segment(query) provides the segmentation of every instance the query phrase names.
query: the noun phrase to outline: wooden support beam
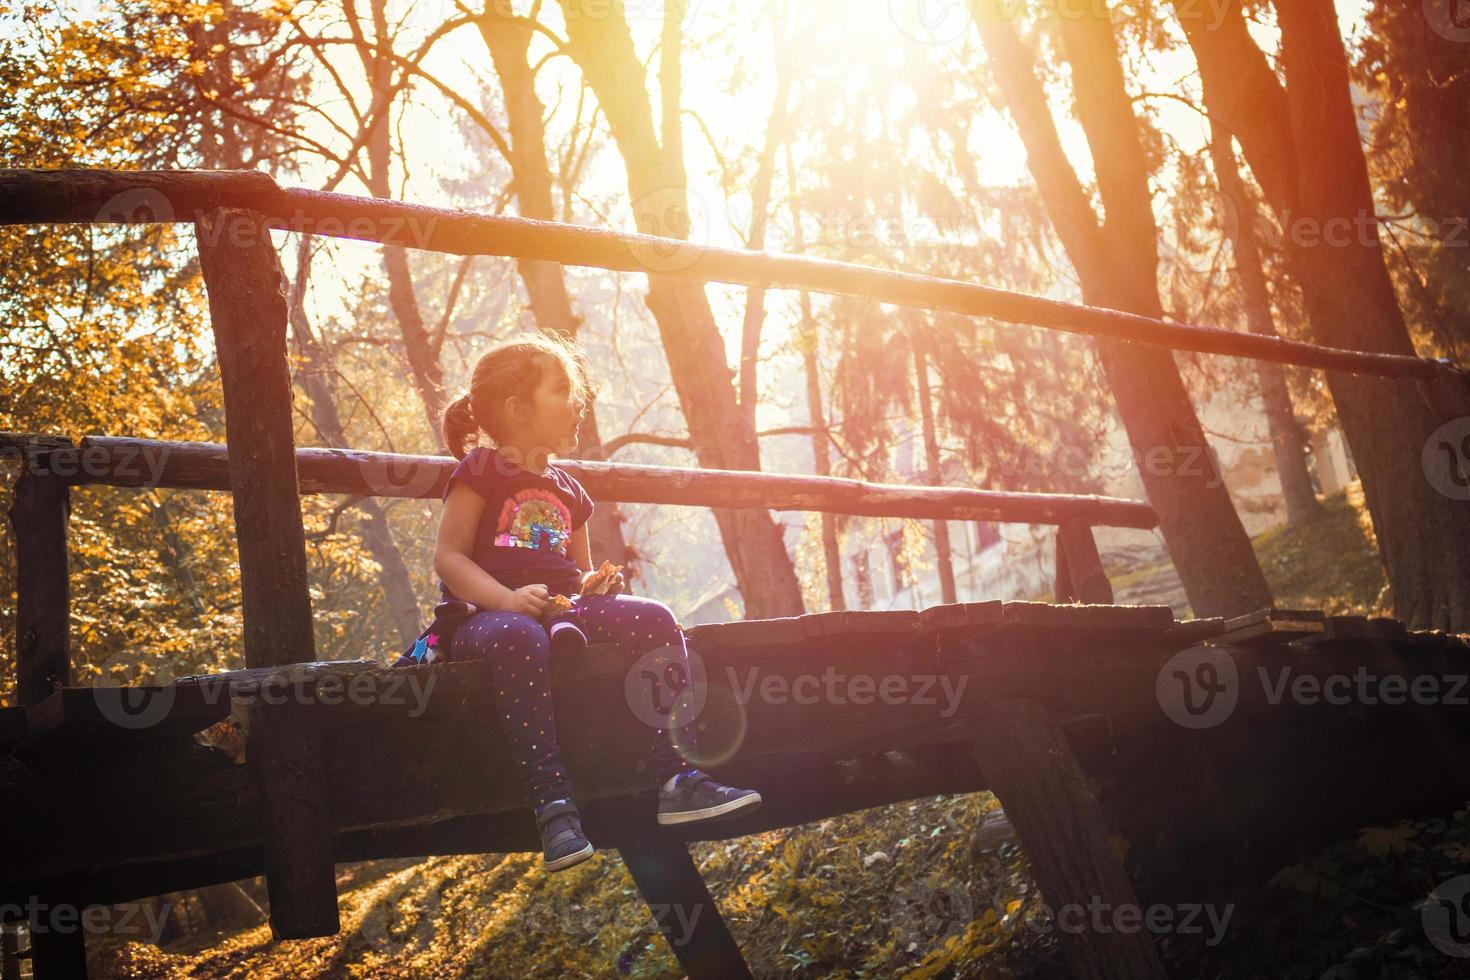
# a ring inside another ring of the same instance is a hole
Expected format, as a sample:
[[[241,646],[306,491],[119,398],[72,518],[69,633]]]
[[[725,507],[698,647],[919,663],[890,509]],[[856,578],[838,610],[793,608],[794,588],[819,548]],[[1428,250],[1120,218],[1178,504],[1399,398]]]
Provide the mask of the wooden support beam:
[[[17,578],[16,643],[18,676],[17,693],[21,706],[37,705],[57,689],[70,684],[69,629],[68,521],[70,512],[70,488],[64,479],[24,471],[16,481],[13,501],[9,514],[16,546]]]
[[[34,980],[85,980],[87,973],[85,935],[79,924],[66,930],[48,929],[31,932],[29,956]],[[46,910],[52,909],[58,903],[42,900]],[[80,921],[80,914],[73,917]]]
[[[18,942],[18,925],[7,922],[0,922],[0,980],[21,980],[20,959],[20,952]]]
[[[314,718],[309,705],[258,699],[252,703],[249,716],[250,738],[246,764],[253,766],[260,792],[260,812],[272,934],[275,939],[301,939],[334,935],[340,930],[335,879],[335,859],[323,739],[319,719]]]
[[[315,661],[304,539],[293,432],[292,396],[286,345],[287,309],[283,273],[264,218],[254,212],[222,209],[201,217],[196,230],[224,390],[229,468],[240,562],[246,662],[249,668]]]
[[[1091,526],[1080,521],[1068,520],[1058,524],[1056,543],[1056,583],[1055,594],[1057,602],[1074,602],[1111,605],[1114,600],[1113,591],[1102,566]]]
[[[35,705],[70,683],[69,630],[68,520],[70,513],[70,488],[64,479],[24,470],[17,480],[10,515],[17,553],[17,596],[16,641],[19,700],[23,708]],[[36,980],[73,980],[86,977],[86,945],[83,930],[76,928],[67,931],[45,930],[31,933],[31,967]],[[29,899],[50,908],[65,901],[55,891],[42,890]],[[7,765],[5,782],[21,784],[24,771]],[[14,716],[8,724],[14,734]]]
[[[209,302],[224,392],[229,467],[240,561],[247,668],[315,661],[314,639],[293,431],[292,395],[286,344],[287,312],[284,277],[265,219],[256,212],[220,208],[201,216],[195,229]],[[333,935],[339,928],[323,737],[307,705],[289,701],[274,706],[261,698],[251,706],[251,762],[260,791],[261,820],[273,936],[282,939]]]
[[[671,837],[651,836],[621,842],[618,849],[644,900],[649,906],[666,941],[690,980],[739,980],[752,977],[740,950],[731,936],[684,842]]]
[[[991,703],[972,725],[972,752],[1016,830],[1044,896],[1057,915],[1061,946],[1072,977],[1130,979],[1166,976],[1152,938],[1142,926],[1142,910],[1108,834],[1101,809],[1063,735],[1042,706],[1033,701],[1017,699]],[[1114,912],[1124,909],[1139,928],[1127,932],[1116,928],[1093,928],[1088,914],[1099,906]],[[1083,928],[1068,928],[1081,919]]]

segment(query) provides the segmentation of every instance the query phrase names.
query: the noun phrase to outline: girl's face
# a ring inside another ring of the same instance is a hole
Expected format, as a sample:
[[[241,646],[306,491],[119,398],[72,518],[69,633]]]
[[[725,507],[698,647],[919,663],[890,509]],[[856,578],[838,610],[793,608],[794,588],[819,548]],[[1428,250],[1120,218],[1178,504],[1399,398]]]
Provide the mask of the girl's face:
[[[527,423],[535,444],[547,448],[550,452],[566,453],[576,449],[579,425],[585,416],[586,403],[580,393],[576,392],[564,366],[560,361],[554,361],[548,366],[543,367],[541,381],[533,392]]]

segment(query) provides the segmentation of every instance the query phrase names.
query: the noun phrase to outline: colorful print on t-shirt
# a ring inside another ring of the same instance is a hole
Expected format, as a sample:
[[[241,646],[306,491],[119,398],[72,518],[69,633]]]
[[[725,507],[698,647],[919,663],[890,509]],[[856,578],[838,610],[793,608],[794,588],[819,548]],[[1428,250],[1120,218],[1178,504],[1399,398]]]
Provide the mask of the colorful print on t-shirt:
[[[535,550],[549,550],[567,556],[572,519],[569,508],[556,494],[548,490],[536,488],[526,488],[516,492],[505,500],[499,514],[494,541],[496,546],[525,548]]]

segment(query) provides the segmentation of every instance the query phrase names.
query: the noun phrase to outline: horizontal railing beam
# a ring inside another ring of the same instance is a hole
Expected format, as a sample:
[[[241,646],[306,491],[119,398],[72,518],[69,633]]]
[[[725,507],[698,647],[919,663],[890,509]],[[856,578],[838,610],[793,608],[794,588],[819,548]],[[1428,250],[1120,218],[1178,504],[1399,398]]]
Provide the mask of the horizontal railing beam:
[[[595,499],[631,503],[822,512],[932,520],[973,520],[1050,525],[1076,520],[1089,525],[1149,529],[1157,526],[1157,513],[1145,502],[1094,495],[1008,492],[976,489],[878,484],[843,478],[644,465],[566,459],[556,461],[580,481]],[[56,437],[0,432],[0,458],[19,458],[30,471],[59,475],[75,485],[96,484],[224,491],[231,488],[226,446],[213,444],[88,435],[75,448],[58,444]],[[438,499],[457,461],[450,457],[302,447],[295,451],[301,493],[345,493],[369,496]]]
[[[1428,381],[1447,372],[1470,378],[1470,374],[1448,363],[1409,355],[1337,349],[1284,338],[1166,321],[1125,312],[1065,302],[967,282],[819,258],[710,246],[681,240],[502,215],[484,215],[359,196],[279,187],[269,175],[254,171],[137,171],[0,169],[0,224],[71,222],[104,223],[193,222],[199,214],[223,206],[261,211],[275,228],[457,254],[543,259],[564,264],[758,287],[794,289],[861,297],[902,306],[948,311],[1000,321],[1185,350],[1368,375]]]

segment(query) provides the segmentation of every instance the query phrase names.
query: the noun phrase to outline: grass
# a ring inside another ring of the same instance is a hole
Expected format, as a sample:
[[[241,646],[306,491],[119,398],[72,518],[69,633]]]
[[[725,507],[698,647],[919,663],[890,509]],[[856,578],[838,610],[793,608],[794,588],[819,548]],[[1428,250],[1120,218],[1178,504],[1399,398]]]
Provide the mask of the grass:
[[[1279,524],[1252,537],[1252,545],[1278,608],[1319,609],[1329,615],[1389,615],[1386,579],[1359,483],[1355,482],[1322,500],[1323,512],[1315,519],[1298,526]],[[1108,567],[1108,576],[1116,595],[1174,571],[1168,560],[1134,568]],[[1037,601],[1049,601],[1052,594],[1048,593]]]

